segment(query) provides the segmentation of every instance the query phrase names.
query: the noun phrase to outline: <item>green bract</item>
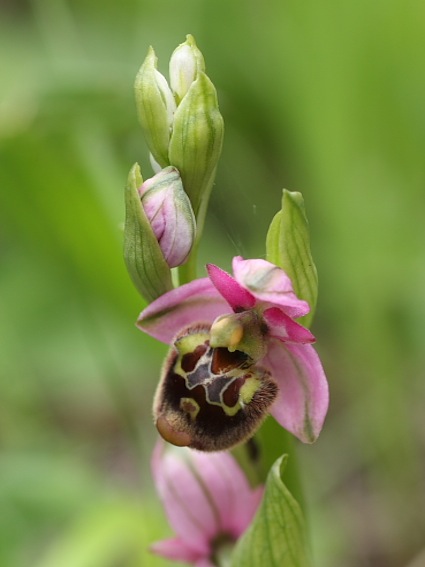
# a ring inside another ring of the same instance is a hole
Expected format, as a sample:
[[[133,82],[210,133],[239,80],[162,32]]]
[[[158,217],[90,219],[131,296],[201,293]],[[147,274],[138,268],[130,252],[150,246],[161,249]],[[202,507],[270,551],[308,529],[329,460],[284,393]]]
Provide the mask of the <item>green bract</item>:
[[[136,77],[135,84],[135,90],[136,104],[139,120],[145,136],[147,145],[155,160],[162,167],[169,165],[168,156],[168,147],[174,111],[176,107],[172,93],[165,78],[157,70],[157,58],[152,47],[150,47],[146,58]]]
[[[304,520],[300,507],[286,487],[282,480],[282,476],[288,456],[283,454],[274,464],[268,476],[265,492],[262,503],[251,525],[238,542],[232,556],[231,567],[309,567],[311,564],[308,556]]]
[[[130,171],[125,193],[126,213],[124,236],[124,258],[128,271],[135,286],[145,299],[150,302],[173,288],[170,268],[165,260],[159,244],[142,206],[138,188],[142,185],[143,181],[138,164],[135,164]]]
[[[267,260],[281,267],[291,279],[295,293],[300,298],[308,302],[310,306],[310,312],[301,319],[304,326],[309,327],[313,318],[317,300],[318,288],[318,281],[316,268],[311,254],[308,222],[305,211],[302,193],[283,190],[282,203],[282,208],[275,216],[270,225],[267,236],[266,244]]]
[[[214,86],[205,73],[199,72],[198,77],[192,84],[175,112],[173,127],[169,148],[169,160],[180,172],[185,190],[190,198],[195,215],[197,216],[203,200],[207,201],[212,185],[218,161],[221,153],[224,130],[224,123],[218,108],[217,94]]]

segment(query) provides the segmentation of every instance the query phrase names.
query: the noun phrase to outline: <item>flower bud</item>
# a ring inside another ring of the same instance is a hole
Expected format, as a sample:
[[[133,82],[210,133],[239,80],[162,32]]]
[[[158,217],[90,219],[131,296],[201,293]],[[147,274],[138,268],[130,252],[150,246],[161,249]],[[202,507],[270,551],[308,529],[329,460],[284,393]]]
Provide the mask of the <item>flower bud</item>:
[[[178,448],[159,442],[155,448],[152,460],[152,472],[155,485],[165,510],[167,518],[174,532],[174,537],[156,542],[151,548],[153,552],[173,561],[182,561],[197,566],[228,565],[229,556],[235,543],[247,529],[253,519],[261,500],[264,489],[262,485],[252,488],[247,478],[235,459],[231,454],[223,452],[207,454],[185,448]],[[218,556],[222,558],[221,562],[216,561]]]
[[[143,181],[138,164],[135,164],[130,172],[125,194],[126,210],[126,216],[124,232],[124,258],[128,271],[135,286],[141,294],[149,303],[173,288],[170,268],[165,259],[156,237],[142,205],[138,189],[142,185]]]
[[[217,164],[221,153],[224,130],[223,120],[219,111],[216,90],[209,78],[202,71],[198,71],[197,79],[192,84],[175,112],[172,133],[169,146],[169,160],[180,172],[185,190],[190,198],[196,217],[202,204],[205,208],[211,190]]]
[[[199,71],[205,71],[205,65],[203,55],[196,45],[193,36],[187,34],[186,41],[178,46],[173,53],[170,59],[169,68],[170,86],[177,100],[177,104],[179,104],[191,86],[192,82],[196,80]]]
[[[173,120],[173,117],[176,107],[173,95],[164,76],[157,71],[157,58],[152,47],[150,47],[146,58],[136,77],[135,84],[135,90],[136,104],[138,115],[149,149],[155,160],[162,167],[169,165],[168,156],[168,148]]]
[[[174,167],[167,167],[145,182],[138,190],[143,208],[162,251],[164,257],[169,267],[176,267],[184,263],[190,252],[195,236],[195,219],[189,199],[184,191],[179,173]]]

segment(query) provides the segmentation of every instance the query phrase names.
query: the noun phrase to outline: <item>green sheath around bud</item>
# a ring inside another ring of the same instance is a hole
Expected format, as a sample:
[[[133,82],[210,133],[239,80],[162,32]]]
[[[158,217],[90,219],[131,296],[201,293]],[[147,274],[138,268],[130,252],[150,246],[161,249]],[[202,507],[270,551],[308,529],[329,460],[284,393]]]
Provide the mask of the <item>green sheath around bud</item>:
[[[218,108],[217,94],[214,86],[208,77],[203,72],[199,72],[197,78],[192,84],[175,112],[172,133],[169,146],[169,156],[170,164],[176,167],[180,172],[185,190],[191,201],[195,216],[198,216],[201,201],[207,202],[209,196],[222,147],[224,128],[223,120]]]
[[[143,181],[138,164],[135,164],[130,171],[125,193],[126,215],[124,234],[124,258],[128,271],[135,286],[145,299],[150,302],[173,288],[170,268],[165,260],[159,244],[144,210],[141,201],[138,189],[142,185]]]
[[[135,90],[136,104],[139,120],[145,136],[147,145],[155,160],[162,167],[169,165],[168,156],[168,148],[174,112],[176,107],[173,95],[164,76],[157,71],[157,58],[152,47],[150,47],[147,56],[136,77],[135,84]]]
[[[266,242],[267,260],[282,268],[290,278],[295,292],[298,297],[308,302],[310,307],[310,312],[301,319],[304,326],[309,327],[313,318],[317,300],[318,290],[318,284],[317,271],[311,254],[309,229],[302,195],[298,192],[283,190],[282,203],[282,209],[274,217],[269,228]]]

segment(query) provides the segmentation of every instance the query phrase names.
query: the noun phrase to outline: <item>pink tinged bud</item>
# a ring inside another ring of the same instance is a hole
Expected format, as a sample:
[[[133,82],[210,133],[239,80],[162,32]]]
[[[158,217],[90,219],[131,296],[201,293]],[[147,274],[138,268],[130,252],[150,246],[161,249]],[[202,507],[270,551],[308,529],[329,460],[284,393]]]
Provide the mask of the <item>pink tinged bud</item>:
[[[218,553],[217,544],[224,541],[231,545],[242,535],[251,522],[259,505],[263,492],[262,486],[252,490],[242,471],[233,457],[226,453],[205,454],[184,448],[175,448],[160,442],[155,448],[152,461],[152,469],[155,485],[165,510],[169,522],[175,533],[175,537],[152,544],[152,551],[167,558],[178,561],[185,561],[194,565],[214,565],[214,556]]]
[[[161,249],[142,206],[138,189],[143,183],[143,179],[137,163],[131,168],[125,190],[126,216],[124,230],[124,244],[123,249],[125,263],[133,282],[137,289],[148,302],[152,301],[172,289],[171,271],[164,257]]]
[[[169,267],[175,267],[184,263],[190,252],[195,236],[195,219],[189,199],[184,191],[179,172],[173,167],[167,167],[143,183],[139,190],[142,205],[166,261]]]

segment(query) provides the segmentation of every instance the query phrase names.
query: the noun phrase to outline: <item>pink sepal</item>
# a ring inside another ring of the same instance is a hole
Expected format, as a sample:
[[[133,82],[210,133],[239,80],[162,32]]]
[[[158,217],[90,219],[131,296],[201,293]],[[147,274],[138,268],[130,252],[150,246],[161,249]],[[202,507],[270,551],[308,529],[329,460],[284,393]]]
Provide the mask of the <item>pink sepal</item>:
[[[141,312],[136,324],[138,328],[155,338],[170,345],[178,332],[187,326],[202,322],[210,324],[221,314],[231,313],[231,309],[212,283],[209,278],[201,278],[193,281],[168,292],[151,303],[146,309]]]
[[[278,396],[272,407],[271,412],[275,419],[286,429],[292,433],[305,443],[311,443],[315,441],[321,431],[328,407],[329,399],[328,384],[319,358],[313,347],[308,344],[283,343],[277,339],[270,339],[268,353],[262,362],[271,372],[279,387]]]

